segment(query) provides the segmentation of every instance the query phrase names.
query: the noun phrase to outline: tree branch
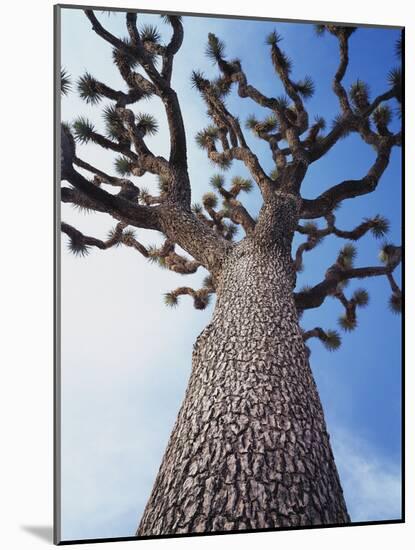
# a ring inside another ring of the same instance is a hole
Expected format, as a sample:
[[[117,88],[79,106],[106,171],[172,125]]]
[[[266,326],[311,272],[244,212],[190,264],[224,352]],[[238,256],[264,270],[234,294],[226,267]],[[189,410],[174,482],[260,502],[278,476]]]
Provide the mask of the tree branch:
[[[323,281],[311,288],[294,294],[297,307],[300,310],[316,308],[323,304],[325,298],[329,295],[334,295],[338,289],[338,284],[351,279],[360,279],[370,277],[386,275],[387,276],[393,272],[401,260],[401,248],[388,245],[391,249],[386,265],[382,266],[372,266],[357,268],[345,267],[341,252],[335,264],[329,268]]]
[[[72,226],[62,221],[61,226],[61,231],[68,235],[70,242],[70,249],[74,254],[83,256],[89,254],[89,247],[96,247],[102,250],[117,246],[121,243],[134,248],[141,253],[144,257],[148,257],[148,251],[143,245],[136,240],[132,231],[123,232],[127,225],[123,223],[118,223],[115,229],[110,232],[109,238],[105,241],[85,235]]]
[[[192,297],[193,299],[195,309],[202,310],[206,308],[210,301],[211,294],[215,292],[212,287],[204,287],[198,290],[195,290],[190,287],[180,287],[172,291],[165,294],[165,301],[166,305],[173,307],[177,306],[179,296],[187,295]]]
[[[303,339],[305,342],[311,338],[318,338],[329,351],[333,351],[339,348],[341,344],[341,340],[340,336],[337,331],[329,330],[325,331],[320,327],[316,327],[302,333]]]
[[[380,178],[388,165],[391,151],[391,146],[389,142],[379,147],[376,159],[366,175],[359,180],[346,180],[337,185],[330,188],[315,199],[311,200],[303,199],[300,217],[306,219],[311,219],[324,216],[332,211],[342,201],[373,192],[376,188]]]
[[[169,163],[175,176],[171,178],[171,184],[169,190],[169,199],[173,202],[179,202],[189,209],[191,197],[190,184],[187,169],[187,152],[185,131],[180,106],[176,93],[170,86],[169,74],[170,68],[174,54],[178,51],[181,43],[178,35],[181,24],[179,20],[175,22],[175,32],[170,47],[165,50],[165,61],[166,75],[159,74],[155,67],[151,58],[140,39],[136,24],[136,13],[127,12],[126,23],[133,45],[127,44],[114,36],[102,27],[92,10],[85,10],[86,14],[93,26],[94,31],[118,50],[135,59],[144,68],[154,87],[152,90],[161,98],[166,112],[170,135],[170,152]],[[132,74],[124,67],[124,76],[128,81],[129,85],[133,87],[137,84],[136,80],[137,76]],[[138,83],[140,89],[143,82],[141,78]]]
[[[327,222],[327,228],[319,229],[312,221],[306,224],[297,226],[297,231],[310,237],[321,239],[329,235],[334,235],[340,238],[356,241],[365,235],[368,231],[372,231],[375,238],[379,238],[385,235],[389,229],[389,224],[388,220],[381,216],[377,215],[372,218],[367,218],[360,224],[352,230],[348,231],[338,229],[335,225],[335,217],[333,213],[325,214],[325,218]]]
[[[69,131],[64,127],[62,127],[61,136],[61,173],[62,179],[67,181],[91,201],[98,204],[100,207],[117,219],[131,225],[151,229],[159,230],[160,227],[157,213],[153,208],[138,205],[133,203],[119,195],[112,195],[89,181],[73,168],[72,164],[76,155],[74,141]]]

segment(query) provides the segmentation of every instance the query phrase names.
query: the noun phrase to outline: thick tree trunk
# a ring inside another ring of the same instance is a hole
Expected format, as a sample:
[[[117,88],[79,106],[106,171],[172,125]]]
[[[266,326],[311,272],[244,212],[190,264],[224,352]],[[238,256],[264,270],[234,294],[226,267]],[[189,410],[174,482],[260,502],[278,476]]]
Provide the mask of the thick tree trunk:
[[[244,239],[230,254],[224,265],[217,291],[218,297],[212,321],[197,339],[194,347],[192,372],[187,391],[150,497],[137,532],[140,536],[151,535],[270,528],[338,523],[347,523],[349,519],[327,432],[322,408],[301,335],[292,293],[294,277],[290,255],[277,247],[258,247],[252,239]]]

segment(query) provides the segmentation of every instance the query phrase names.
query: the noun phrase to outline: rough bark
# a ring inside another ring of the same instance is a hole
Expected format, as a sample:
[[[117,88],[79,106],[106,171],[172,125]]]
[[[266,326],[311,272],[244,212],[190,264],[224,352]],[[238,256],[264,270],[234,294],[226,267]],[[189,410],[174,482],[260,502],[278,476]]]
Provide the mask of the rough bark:
[[[327,432],[322,408],[301,335],[293,296],[294,270],[288,246],[263,246],[255,239],[248,237],[229,252],[223,266],[217,290],[217,301],[212,320],[198,338],[194,346],[192,372],[186,394],[166,450],[157,478],[137,532],[140,536],[269,528],[289,526],[347,523],[349,519]]]

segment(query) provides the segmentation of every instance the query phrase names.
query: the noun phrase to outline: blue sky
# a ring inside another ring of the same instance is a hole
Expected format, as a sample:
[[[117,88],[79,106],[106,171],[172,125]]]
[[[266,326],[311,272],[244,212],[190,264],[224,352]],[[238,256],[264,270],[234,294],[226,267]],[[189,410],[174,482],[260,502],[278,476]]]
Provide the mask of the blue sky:
[[[199,313],[184,296],[177,310],[165,309],[161,295],[185,282],[197,287],[204,275],[182,276],[158,269],[130,249],[93,250],[86,259],[70,256],[62,237],[62,539],[74,539],[132,535],[146,502],[185,389],[190,370],[192,344],[209,319],[213,306]],[[343,335],[343,345],[338,352],[328,353],[319,342],[311,341],[311,363],[325,410],[327,422],[351,517],[356,521],[400,518],[401,382],[401,320],[388,310],[389,287],[386,279],[380,278],[349,285],[346,294],[363,285],[370,292],[370,306],[359,311],[358,330]],[[329,124],[338,111],[337,100],[329,87],[338,62],[337,41],[330,35],[317,39],[312,25],[193,17],[184,17],[185,40],[175,62],[173,83],[181,102],[188,139],[190,172],[194,202],[208,189],[208,179],[216,170],[194,143],[194,135],[209,122],[201,99],[190,84],[191,69],[200,69],[212,77],[217,71],[204,54],[208,31],[225,39],[229,57],[240,57],[249,80],[266,94],[277,96],[284,92],[271,66],[265,38],[275,27],[284,39],[282,46],[294,62],[294,76],[300,78],[310,73],[316,84],[316,95],[306,103],[311,115],[323,115]],[[75,80],[86,71],[115,88],[123,89],[123,83],[111,61],[111,48],[91,30],[90,24],[81,10],[62,9],[62,64]],[[373,96],[387,88],[386,73],[395,65],[394,46],[399,31],[361,27],[350,40],[350,63],[345,80],[347,86],[358,78],[368,81]],[[337,226],[351,230],[364,218],[380,213],[391,221],[389,240],[400,244],[401,224],[401,173],[400,150],[396,150],[375,194],[345,202],[337,213]],[[349,136],[310,169],[303,185],[303,195],[309,199],[344,179],[363,177],[374,158],[374,152],[356,136]],[[319,282],[344,241],[331,237],[305,257],[305,269],[298,280],[298,286]],[[62,219],[91,235],[103,238],[114,223],[106,214],[82,215],[67,205],[62,205]],[[101,110],[105,101],[96,108],[85,105],[74,90],[62,100],[62,120],[71,121],[80,114],[88,117],[102,130]],[[328,299],[322,308],[305,313],[301,324],[305,327],[337,328],[337,320],[342,312],[339,303]],[[137,111],[151,112],[159,119],[160,133],[147,142],[155,153],[168,154],[166,118],[156,98],[133,107]],[[90,144],[78,148],[78,156],[112,173],[114,155]],[[377,264],[380,243],[368,234],[358,242],[357,266]],[[250,114],[268,114],[252,102],[232,94],[227,101],[229,109],[243,120]],[[123,14],[98,15],[105,26],[120,37],[125,35]],[[272,159],[263,144],[248,134],[248,142],[259,156],[266,171],[272,169]],[[139,15],[139,22],[157,24],[164,38],[171,32],[158,16]],[[247,197],[246,205],[254,215],[261,205],[258,191]],[[160,243],[159,235],[139,229],[138,238],[145,243]],[[248,176],[243,166],[235,163],[225,178],[235,175]],[[155,189],[155,178],[147,175],[136,183]]]

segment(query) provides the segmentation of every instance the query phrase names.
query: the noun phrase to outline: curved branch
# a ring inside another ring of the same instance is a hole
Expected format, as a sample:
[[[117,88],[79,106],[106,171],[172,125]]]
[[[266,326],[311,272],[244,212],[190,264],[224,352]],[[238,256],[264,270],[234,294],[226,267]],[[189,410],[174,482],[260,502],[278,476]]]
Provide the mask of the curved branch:
[[[320,229],[311,222],[303,226],[298,224],[297,229],[299,233],[321,239],[329,235],[334,235],[340,238],[356,241],[365,235],[367,232],[372,231],[375,237],[378,238],[384,236],[387,232],[389,228],[389,224],[388,220],[378,215],[372,218],[368,218],[366,219],[352,230],[340,230],[335,225],[335,217],[333,213],[330,213],[325,216],[327,223],[327,227]]]
[[[322,305],[328,295],[333,295],[336,291],[339,284],[344,281],[357,278],[360,279],[370,277],[386,275],[390,275],[401,261],[401,247],[394,247],[394,254],[391,260],[384,266],[372,266],[357,268],[344,268],[340,266],[338,262],[331,267],[327,272],[324,280],[308,290],[300,292],[294,294],[297,308],[301,310],[316,308]]]
[[[224,162],[228,163],[234,159],[242,161],[249,171],[252,177],[257,184],[261,192],[263,198],[265,202],[271,199],[274,194],[274,188],[272,180],[267,176],[259,162],[257,157],[249,148],[239,147],[233,147],[220,153],[217,150],[213,139],[207,138],[206,146],[208,153],[208,157],[214,162],[220,164]]]
[[[76,156],[75,145],[73,138],[67,128],[62,127],[61,132],[61,175],[62,179],[67,181],[85,196],[94,203],[98,203],[99,207],[116,218],[130,225],[159,230],[160,226],[157,211],[152,208],[135,204],[120,195],[112,195],[89,181],[73,168],[73,163]]]
[[[65,187],[61,187],[61,201],[65,203],[69,203],[82,210],[88,211],[90,210],[103,213],[107,213],[107,209],[98,202],[94,200],[87,197],[87,196],[76,189]]]
[[[170,41],[168,45],[166,46],[163,57],[163,64],[161,74],[166,81],[170,83],[172,74],[173,64],[174,55],[178,52],[182,44],[184,35],[183,30],[183,26],[180,17],[176,16],[169,16],[169,22],[173,29],[173,33]]]
[[[299,245],[296,252],[295,256],[294,265],[296,271],[301,271],[303,268],[303,253],[311,250],[315,248],[321,241],[322,235],[316,231],[308,233],[307,241]]]
[[[289,121],[285,115],[282,126],[295,126],[299,128],[292,137],[292,140],[298,140],[299,133],[300,129],[304,131],[308,125],[308,114],[304,108],[304,105],[299,93],[296,88],[289,75],[289,64],[288,64],[285,56],[278,46],[276,39],[275,41],[271,46],[271,56],[274,67],[282,82],[286,92],[295,105],[297,119],[294,124]]]
[[[96,247],[103,250],[113,247],[121,243],[123,229],[127,226],[122,223],[118,223],[112,235],[105,241],[93,237],[87,236],[72,226],[62,221],[61,226],[61,231],[67,235],[70,239],[71,247],[72,251],[76,254],[87,255],[89,246]]]
[[[115,177],[110,175],[91,165],[85,161],[77,157],[74,157],[73,162],[77,166],[95,174],[94,183],[97,185],[106,184],[121,188],[120,195],[131,200],[136,200],[140,193],[140,189],[127,179]]]
[[[170,201],[179,202],[190,209],[191,191],[187,168],[187,150],[185,130],[181,111],[176,92],[170,86],[170,82],[168,78],[169,69],[173,56],[179,48],[181,43],[178,34],[178,26],[182,24],[178,21],[176,25],[176,33],[173,37],[170,49],[166,48],[166,75],[160,74],[155,67],[150,55],[141,42],[136,27],[136,13],[128,12],[126,16],[128,30],[133,42],[133,46],[128,45],[108,32],[99,22],[92,10],[84,10],[92,25],[94,31],[118,50],[137,60],[145,70],[154,87],[152,90],[161,98],[166,112],[170,135],[170,152],[169,163],[175,170],[176,174],[172,181],[169,189]],[[135,73],[134,77],[128,70],[124,70],[124,76],[133,87],[136,83],[136,78],[139,78],[139,89],[141,89],[142,80]]]
[[[154,208],[134,204],[128,200],[118,195],[113,195],[96,186],[83,177],[80,173],[71,168],[64,170],[63,179],[67,181],[89,199],[99,204],[104,210],[115,218],[137,227],[159,230],[160,226],[157,212]]]
[[[304,343],[311,338],[318,338],[329,351],[333,351],[339,348],[341,344],[341,340],[340,336],[337,331],[329,330],[325,331],[320,327],[316,327],[302,333]]]
[[[180,287],[172,291],[165,294],[165,301],[166,305],[173,307],[177,306],[179,296],[187,295],[192,297],[193,299],[195,309],[202,310],[206,308],[210,301],[211,294],[215,293],[214,287],[204,287],[198,290],[195,290],[190,287]]]
[[[339,46],[340,62],[334,77],[333,84],[333,90],[337,96],[343,112],[347,114],[351,112],[351,109],[346,91],[342,84],[342,81],[347,69],[349,61],[349,53],[348,40],[350,35],[350,31],[344,28],[335,27],[329,31],[338,38]]]
[[[391,99],[395,97],[395,93],[393,89],[390,89],[382,94],[378,95],[368,107],[361,114],[362,117],[365,118],[369,117],[381,103]]]
[[[164,267],[174,272],[182,274],[191,274],[195,273],[201,264],[193,260],[190,260],[175,252],[175,244],[169,240],[167,238],[165,242],[161,247],[149,247],[148,252],[149,258],[153,261],[157,262],[161,267]]]
[[[391,151],[391,144],[387,143],[378,148],[376,160],[364,177],[359,180],[346,180],[337,185],[332,187],[313,200],[303,199],[300,217],[304,219],[311,219],[324,216],[329,213],[342,201],[373,192],[376,188],[380,178],[388,165]]]
[[[121,243],[134,248],[141,253],[144,257],[148,257],[148,251],[144,246],[135,239],[134,235],[131,231],[124,233],[123,232],[127,225],[123,223],[118,223],[115,229],[110,232],[109,238],[105,241],[85,235],[72,226],[62,221],[61,226],[61,231],[66,234],[67,234],[70,239],[70,248],[75,254],[86,255],[89,251],[89,247],[96,247],[102,250],[117,246]]]

